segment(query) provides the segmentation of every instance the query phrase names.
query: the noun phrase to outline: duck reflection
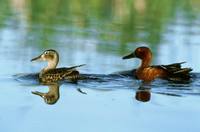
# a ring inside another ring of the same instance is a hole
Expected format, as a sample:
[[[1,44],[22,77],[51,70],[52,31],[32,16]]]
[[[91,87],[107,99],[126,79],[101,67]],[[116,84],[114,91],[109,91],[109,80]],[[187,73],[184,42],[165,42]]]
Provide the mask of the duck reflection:
[[[153,88],[151,84],[151,82],[143,82],[139,88],[137,90],[135,94],[135,99],[141,102],[147,102],[151,100],[151,93],[154,92],[152,93],[157,94],[169,96],[182,97],[182,95],[176,93],[172,93],[169,91],[165,91],[167,90],[162,89],[159,91],[153,91]],[[184,87],[182,90],[186,90]],[[176,86],[178,86],[177,83]],[[178,89],[181,90],[181,88]],[[174,89],[173,87],[172,89]]]
[[[43,98],[46,104],[52,105],[56,103],[58,100],[60,96],[59,91],[59,87],[61,86],[57,83],[53,84],[49,84],[49,86],[48,84],[49,90],[47,93],[43,93],[38,91],[33,91],[32,94],[37,95]]]
[[[141,102],[146,102],[150,101],[151,97],[151,93],[150,88],[142,86],[140,86],[137,90],[135,95],[135,99]]]

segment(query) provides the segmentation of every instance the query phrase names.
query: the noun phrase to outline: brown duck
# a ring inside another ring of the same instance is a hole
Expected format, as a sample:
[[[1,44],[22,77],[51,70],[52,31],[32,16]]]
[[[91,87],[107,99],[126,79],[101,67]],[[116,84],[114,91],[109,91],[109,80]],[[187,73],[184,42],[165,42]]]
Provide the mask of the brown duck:
[[[187,80],[190,79],[190,71],[192,71],[192,69],[190,68],[182,68],[181,66],[184,62],[179,63],[175,63],[168,65],[150,65],[152,60],[152,54],[151,50],[147,47],[137,47],[134,52],[128,55],[123,57],[123,59],[138,58],[142,60],[140,67],[136,69],[135,73],[134,73],[136,77],[137,78],[144,81],[151,81],[157,78],[161,78],[170,80],[175,81]]]
[[[48,63],[47,67],[43,68],[39,74],[39,81],[42,83],[51,83],[56,82],[62,80],[68,80],[72,82],[76,82],[79,78],[79,72],[75,69],[78,67],[80,67],[84,65],[79,65],[71,67],[56,68],[57,65],[59,61],[59,56],[58,52],[52,49],[51,49],[44,51],[42,54],[37,57],[32,59],[31,61],[47,61]]]

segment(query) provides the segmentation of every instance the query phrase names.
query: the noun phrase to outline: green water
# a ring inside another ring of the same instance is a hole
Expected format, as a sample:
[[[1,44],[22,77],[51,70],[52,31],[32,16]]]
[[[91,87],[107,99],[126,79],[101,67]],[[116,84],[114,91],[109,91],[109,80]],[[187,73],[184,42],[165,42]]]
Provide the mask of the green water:
[[[186,132],[191,131],[195,132],[199,130],[200,113],[200,87],[199,76],[200,69],[199,65],[200,47],[199,41],[200,33],[200,18],[199,14],[200,10],[200,1],[194,0],[98,0],[0,0],[0,66],[1,100],[0,105],[1,109],[0,118],[0,131],[5,132],[30,132],[35,131],[42,132],[46,131],[50,132],[59,131],[86,132],[131,132],[135,131],[140,132],[168,131],[175,132],[179,131]],[[88,64],[78,69],[81,73],[100,74],[109,74],[118,71],[127,70],[135,68],[139,65],[140,61],[136,59],[127,61],[121,59],[122,56],[134,50],[136,47],[145,45],[151,48],[154,56],[153,61],[154,64],[166,64],[185,61],[184,67],[192,67],[195,76],[190,84],[174,84],[166,81],[158,80],[152,83],[151,87],[146,89],[145,95],[150,96],[149,100],[145,102],[137,100],[137,94],[142,90],[140,82],[129,78],[108,78],[109,82],[80,82],[76,85],[67,83],[60,85],[59,90],[59,97],[54,105],[47,105],[42,98],[31,93],[33,91],[48,92],[48,86],[39,85],[30,79],[15,80],[14,75],[23,73],[35,73],[40,71],[47,63],[34,63],[30,62],[31,59],[47,49],[56,49],[60,55],[59,67],[83,64]],[[80,89],[86,94],[81,93]]]

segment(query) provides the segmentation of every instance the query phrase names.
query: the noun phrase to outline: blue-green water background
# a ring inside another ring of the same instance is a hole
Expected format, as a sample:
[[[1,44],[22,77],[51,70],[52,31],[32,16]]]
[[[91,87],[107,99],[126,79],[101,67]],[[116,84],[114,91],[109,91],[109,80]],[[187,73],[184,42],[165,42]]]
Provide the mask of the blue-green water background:
[[[118,81],[105,84],[100,83],[75,85],[65,84],[60,87],[60,98],[56,104],[52,105],[48,105],[40,98],[32,94],[31,91],[47,91],[48,86],[35,85],[31,83],[21,83],[14,80],[13,75],[21,73],[32,73],[40,71],[45,65],[45,63],[31,63],[29,60],[38,55],[46,49],[54,48],[60,53],[60,61],[59,66],[70,66],[80,64],[88,64],[78,70],[83,73],[108,74],[117,71],[132,69],[137,67],[139,63],[138,59],[126,61],[121,59],[122,56],[132,51],[137,47],[142,45],[149,46],[152,50],[154,55],[153,64],[166,64],[185,61],[188,62],[184,66],[192,67],[194,72],[200,72],[200,62],[199,58],[200,54],[200,44],[199,40],[200,34],[200,2],[196,0],[102,0],[0,0],[0,82],[1,86],[0,103],[0,131],[5,132],[26,132],[43,131],[53,132],[57,131],[86,132],[134,132],[132,131],[143,132],[147,131],[178,132],[199,131],[200,113],[200,84],[197,80],[196,82],[181,88],[168,89],[169,85],[163,85],[152,89],[151,101],[145,103],[137,101],[134,97],[136,89],[139,87],[137,82],[128,80],[128,83]],[[81,94],[75,89],[80,88],[87,92],[87,95]],[[174,93],[181,96],[169,96],[157,93]],[[96,90],[101,88],[105,90]]]

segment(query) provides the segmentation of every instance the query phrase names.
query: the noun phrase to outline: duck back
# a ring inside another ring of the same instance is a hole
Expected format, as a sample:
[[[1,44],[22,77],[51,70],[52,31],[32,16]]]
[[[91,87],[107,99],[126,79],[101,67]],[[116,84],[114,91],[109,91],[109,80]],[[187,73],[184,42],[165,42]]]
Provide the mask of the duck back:
[[[191,77],[190,72],[193,70],[190,68],[182,68],[181,64],[185,63],[186,62],[183,62],[179,63],[175,63],[167,65],[152,66],[154,67],[158,67],[166,71],[167,72],[167,76],[166,79],[173,81],[180,81],[189,80]]]
[[[67,80],[74,82],[76,81],[74,80],[78,80],[79,76],[79,72],[76,69],[72,68],[59,68],[55,69],[52,69],[47,71],[42,74],[42,75],[39,79],[40,82],[46,83],[50,83],[55,82],[66,79]]]

